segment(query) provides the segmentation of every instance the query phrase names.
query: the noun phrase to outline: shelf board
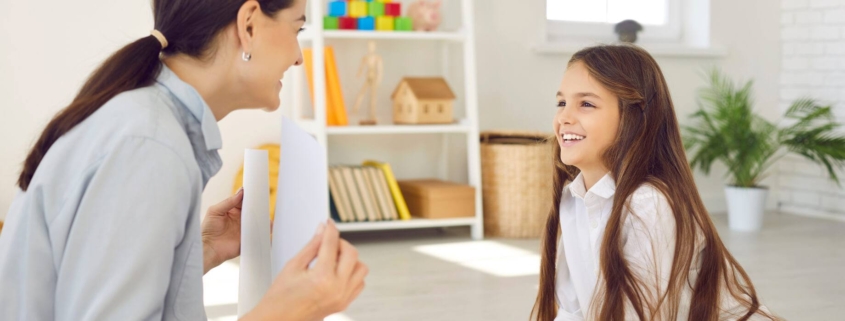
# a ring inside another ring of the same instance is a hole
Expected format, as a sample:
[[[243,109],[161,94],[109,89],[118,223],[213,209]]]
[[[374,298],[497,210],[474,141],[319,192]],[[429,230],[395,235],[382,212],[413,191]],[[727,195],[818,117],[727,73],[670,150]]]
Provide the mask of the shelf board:
[[[329,39],[374,39],[397,40],[432,40],[455,41],[461,41],[465,40],[465,33],[462,31],[449,31],[427,32],[405,31],[368,31],[346,30],[324,30],[322,33],[324,38]],[[316,33],[313,28],[307,28],[299,37],[300,40],[313,40]]]
[[[476,223],[476,218],[471,217],[465,218],[435,219],[412,218],[412,220],[400,221],[361,222],[347,223],[337,223],[339,231],[344,232],[366,231],[385,230],[394,230],[411,229],[444,227],[463,226],[469,226]]]
[[[434,125],[401,125],[387,124],[371,126],[350,125],[348,126],[330,126],[326,127],[326,134],[330,136],[353,135],[374,135],[397,134],[429,134],[452,133],[469,133],[470,127],[465,120],[454,124]],[[318,131],[317,125],[313,120],[299,120],[297,123],[307,132],[314,134]]]
[[[469,125],[459,123],[458,124],[436,125],[393,125],[359,126],[355,125],[347,126],[331,126],[327,128],[327,135],[357,135],[380,134],[415,134],[438,133],[464,133],[469,132]]]

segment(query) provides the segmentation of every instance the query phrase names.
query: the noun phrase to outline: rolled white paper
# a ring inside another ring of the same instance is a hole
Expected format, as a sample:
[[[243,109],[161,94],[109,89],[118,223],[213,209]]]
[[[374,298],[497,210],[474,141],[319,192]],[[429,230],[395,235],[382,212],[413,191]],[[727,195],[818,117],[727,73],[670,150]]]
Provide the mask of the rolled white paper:
[[[248,150],[245,153],[243,181],[244,191],[243,204],[241,214],[241,251],[239,277],[239,285],[238,316],[242,317],[258,304],[268,289],[272,281],[270,257],[271,249],[269,207],[269,181],[268,152],[264,150]]]

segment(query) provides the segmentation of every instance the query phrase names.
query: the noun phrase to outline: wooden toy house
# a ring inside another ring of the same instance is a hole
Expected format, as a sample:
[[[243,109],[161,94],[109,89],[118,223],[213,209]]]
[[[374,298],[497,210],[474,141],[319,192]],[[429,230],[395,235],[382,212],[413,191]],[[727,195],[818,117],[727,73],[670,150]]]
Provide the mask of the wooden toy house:
[[[392,94],[394,123],[399,124],[445,124],[454,122],[453,113],[453,106],[456,97],[446,81],[442,77],[420,78],[407,77],[402,79]]]

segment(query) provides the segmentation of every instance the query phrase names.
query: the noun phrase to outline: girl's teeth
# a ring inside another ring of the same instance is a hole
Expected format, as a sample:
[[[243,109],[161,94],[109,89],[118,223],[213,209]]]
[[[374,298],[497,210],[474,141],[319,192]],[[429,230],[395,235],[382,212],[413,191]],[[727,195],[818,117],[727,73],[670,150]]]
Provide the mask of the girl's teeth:
[[[563,136],[564,140],[570,141],[571,140],[581,140],[585,138],[586,137],[578,135],[570,134],[564,134]]]

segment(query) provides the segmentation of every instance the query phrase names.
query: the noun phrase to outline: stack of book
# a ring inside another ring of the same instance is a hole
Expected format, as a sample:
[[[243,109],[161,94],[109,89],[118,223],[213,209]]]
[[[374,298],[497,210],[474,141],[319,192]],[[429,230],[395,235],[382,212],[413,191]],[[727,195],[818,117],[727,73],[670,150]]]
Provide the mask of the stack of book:
[[[389,164],[372,161],[367,161],[361,166],[333,166],[329,168],[329,183],[332,217],[339,222],[368,222],[398,220],[410,220],[410,213]]]

